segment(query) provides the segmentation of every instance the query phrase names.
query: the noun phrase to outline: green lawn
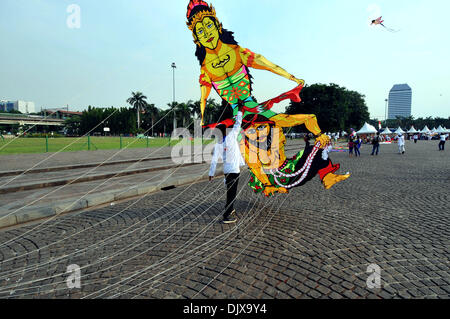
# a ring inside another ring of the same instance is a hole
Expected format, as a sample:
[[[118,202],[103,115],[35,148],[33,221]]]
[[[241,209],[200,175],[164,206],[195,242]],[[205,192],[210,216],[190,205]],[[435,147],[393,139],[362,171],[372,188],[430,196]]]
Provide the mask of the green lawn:
[[[18,138],[14,139],[0,139],[0,155],[27,153],[43,153],[47,151],[46,140],[45,138]],[[48,138],[48,152],[66,152],[88,150],[88,137],[84,137],[80,138]],[[171,140],[168,138],[160,138],[148,139],[144,138],[140,139],[131,137],[122,137],[122,148],[149,148],[173,146],[179,143],[190,143],[183,140]],[[101,150],[120,149],[121,146],[120,137],[90,137],[90,151]],[[208,144],[214,141],[205,139],[202,143]]]

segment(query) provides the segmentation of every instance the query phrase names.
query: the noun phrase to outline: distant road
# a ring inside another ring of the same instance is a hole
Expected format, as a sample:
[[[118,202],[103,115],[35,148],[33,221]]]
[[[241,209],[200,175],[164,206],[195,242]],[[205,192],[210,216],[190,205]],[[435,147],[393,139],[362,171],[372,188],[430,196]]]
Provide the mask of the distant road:
[[[0,124],[9,124],[30,125],[34,125],[57,126],[63,126],[64,120],[59,119],[47,118],[40,116],[28,115],[22,114],[18,114],[0,113]]]

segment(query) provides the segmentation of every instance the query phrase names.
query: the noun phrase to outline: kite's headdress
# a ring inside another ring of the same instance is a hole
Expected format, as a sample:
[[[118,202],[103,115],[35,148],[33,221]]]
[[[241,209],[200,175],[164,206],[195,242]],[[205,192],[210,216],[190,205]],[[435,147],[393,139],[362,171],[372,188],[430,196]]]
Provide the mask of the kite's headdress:
[[[242,128],[245,131],[249,128],[254,125],[263,124],[268,124],[272,126],[276,125],[276,123],[274,121],[270,120],[266,117],[260,114],[248,114],[243,120]]]
[[[188,28],[192,31],[195,39],[196,44],[198,44],[197,37],[195,33],[195,27],[197,23],[201,21],[206,17],[210,17],[216,21],[219,32],[222,33],[222,25],[216,16],[216,12],[213,6],[201,0],[190,0],[187,9],[187,24]]]

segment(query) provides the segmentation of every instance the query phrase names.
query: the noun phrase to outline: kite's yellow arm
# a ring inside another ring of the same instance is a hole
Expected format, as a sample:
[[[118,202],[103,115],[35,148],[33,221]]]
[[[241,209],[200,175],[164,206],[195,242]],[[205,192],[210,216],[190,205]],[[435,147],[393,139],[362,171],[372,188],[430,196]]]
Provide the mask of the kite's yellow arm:
[[[201,125],[204,125],[204,119],[203,121],[205,109],[206,107],[206,103],[211,91],[211,87],[201,85],[201,97],[200,101],[201,119]]]
[[[285,78],[293,81],[300,85],[304,85],[304,80],[300,79],[298,79],[293,75],[289,73],[285,70],[279,66],[270,61],[260,54],[256,53],[255,52],[251,67],[258,69],[266,70],[272,72]],[[247,57],[242,56],[245,60]]]

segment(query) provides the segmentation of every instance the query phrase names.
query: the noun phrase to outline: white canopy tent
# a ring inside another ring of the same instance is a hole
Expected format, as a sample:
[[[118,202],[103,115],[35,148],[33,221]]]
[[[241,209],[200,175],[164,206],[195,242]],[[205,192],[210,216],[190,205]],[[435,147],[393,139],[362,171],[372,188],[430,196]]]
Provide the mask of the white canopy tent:
[[[420,134],[421,133],[427,134],[431,132],[430,131],[428,127],[426,125],[421,132],[420,130]]]
[[[447,130],[441,126],[440,125],[436,131],[436,133],[440,133],[439,134],[443,133],[447,133],[448,130]]]
[[[375,127],[371,125],[366,122],[362,128],[355,134],[374,134],[378,132],[375,128]]]
[[[389,128],[387,128],[380,134],[383,135],[387,135],[392,134],[392,131],[389,130]]]
[[[399,126],[398,129],[393,133],[396,134],[404,134],[405,133]]]
[[[418,132],[414,127],[413,125],[407,133],[412,134],[418,133]]]

